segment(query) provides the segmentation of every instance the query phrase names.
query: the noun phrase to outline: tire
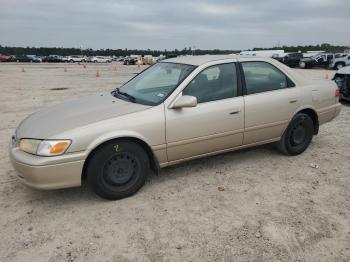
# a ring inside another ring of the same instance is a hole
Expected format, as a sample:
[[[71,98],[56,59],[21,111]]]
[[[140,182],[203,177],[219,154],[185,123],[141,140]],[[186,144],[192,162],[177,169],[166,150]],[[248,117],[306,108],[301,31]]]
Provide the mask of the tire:
[[[314,131],[314,125],[313,121],[309,115],[302,113],[297,113],[293,118],[289,124],[283,135],[281,139],[277,144],[278,149],[283,153],[287,155],[296,155],[300,154],[305,151],[311,142],[313,137]]]
[[[335,65],[335,69],[338,70],[344,67],[345,65],[342,63],[336,63]]]
[[[111,200],[121,199],[135,194],[145,183],[150,167],[148,155],[141,146],[134,142],[120,141],[115,140],[108,142],[97,149],[90,158],[87,167],[87,178],[89,187],[98,195],[103,198]]]

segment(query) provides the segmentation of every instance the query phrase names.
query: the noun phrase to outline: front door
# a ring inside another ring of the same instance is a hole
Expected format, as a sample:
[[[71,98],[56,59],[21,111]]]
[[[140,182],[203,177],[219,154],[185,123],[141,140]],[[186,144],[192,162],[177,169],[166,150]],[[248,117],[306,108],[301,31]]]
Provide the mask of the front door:
[[[244,120],[244,98],[238,93],[236,67],[234,63],[227,63],[208,67],[199,73],[189,84],[183,91],[182,95],[196,96],[198,103],[196,107],[176,109],[166,109],[166,136],[168,160],[173,161],[179,160],[214,152],[220,151],[242,145],[243,140]]]

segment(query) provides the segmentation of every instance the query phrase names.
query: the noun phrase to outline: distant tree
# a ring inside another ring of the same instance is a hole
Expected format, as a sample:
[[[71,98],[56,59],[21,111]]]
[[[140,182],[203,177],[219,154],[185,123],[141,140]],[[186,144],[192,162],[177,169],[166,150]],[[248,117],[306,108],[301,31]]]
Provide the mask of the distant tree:
[[[32,54],[34,55],[47,56],[52,54],[65,56],[72,55],[81,55],[81,54],[89,56],[101,55],[112,56],[110,55],[121,56],[126,56],[131,54],[148,55],[158,56],[163,54],[169,57],[174,57],[180,55],[188,55],[193,53],[191,47],[186,47],[181,50],[176,49],[172,50],[153,50],[149,49],[145,50],[135,49],[109,49],[111,48],[95,50],[90,48],[85,49],[75,48],[53,47],[18,47],[4,46],[0,45],[0,54],[9,55],[16,55],[18,56]],[[321,45],[289,46],[283,45],[282,47],[262,48],[257,47],[251,50],[283,49],[286,52],[296,52],[300,51],[302,52],[319,50],[323,50],[329,52],[342,52],[346,49],[350,49],[348,46],[339,46],[326,43],[319,44]],[[196,49],[196,55],[215,54],[226,54],[239,53],[241,50],[229,50],[213,49],[209,50],[201,49]]]

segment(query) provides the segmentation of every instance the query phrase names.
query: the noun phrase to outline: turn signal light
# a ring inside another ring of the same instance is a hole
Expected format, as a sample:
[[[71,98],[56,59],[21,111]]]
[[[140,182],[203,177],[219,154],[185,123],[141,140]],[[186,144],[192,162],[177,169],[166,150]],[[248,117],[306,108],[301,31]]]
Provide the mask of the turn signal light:
[[[56,144],[51,146],[50,148],[49,146],[49,150],[50,154],[59,154],[64,152],[69,145],[69,142],[60,142]]]

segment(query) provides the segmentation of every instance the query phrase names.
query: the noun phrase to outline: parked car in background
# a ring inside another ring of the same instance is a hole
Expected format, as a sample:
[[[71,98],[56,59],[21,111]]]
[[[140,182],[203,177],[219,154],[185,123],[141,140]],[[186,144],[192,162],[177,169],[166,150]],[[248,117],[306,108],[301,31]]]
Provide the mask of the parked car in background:
[[[310,51],[307,51],[303,53],[303,58],[309,58],[317,55],[322,53],[326,53],[325,51],[321,50],[314,50]]]
[[[329,68],[336,69],[338,70],[342,68],[343,67],[350,65],[350,54],[344,54],[341,56],[339,55],[330,61]]]
[[[20,55],[18,56],[10,56],[9,60],[7,61],[12,62],[42,62],[42,58],[40,56],[34,55]]]
[[[90,188],[100,196],[109,199],[118,199],[130,196],[139,190],[144,184],[151,169],[157,172],[159,168],[201,157],[274,142],[282,153],[289,155],[298,155],[305,151],[311,143],[313,136],[318,134],[319,126],[330,121],[339,114],[341,107],[339,103],[339,90],[333,81],[306,79],[295,71],[271,58],[232,56],[185,56],[161,61],[148,68],[122,86],[112,91],[85,97],[36,112],[23,120],[14,132],[10,152],[11,160],[21,180],[31,187],[42,189],[50,189],[80,186],[83,179],[87,179]]]
[[[89,59],[90,62],[99,63],[108,63],[112,62],[112,58],[111,57],[99,56],[94,56]]]
[[[9,61],[10,57],[11,56],[1,55],[0,53],[0,62],[5,62]]]
[[[242,55],[253,56],[266,57],[270,57],[278,55],[282,57],[285,53],[284,50],[257,50],[255,51],[242,51],[238,54]]]
[[[53,62],[57,63],[59,62],[63,62],[63,57],[59,55],[50,55],[46,57],[44,61],[45,62]]]
[[[18,56],[11,56],[9,60],[9,62],[23,62],[23,63],[27,62],[31,62],[32,60],[28,57],[25,55],[20,55]]]
[[[86,56],[74,55],[70,55],[72,56],[67,56],[69,57],[65,58],[66,61],[71,62],[85,62],[87,61],[87,57]]]
[[[124,65],[133,65],[137,64],[138,60],[136,57],[126,57],[123,62]]]
[[[283,56],[276,55],[272,57],[277,60],[283,63],[290,67],[294,67],[299,65],[300,60],[303,58],[303,55],[304,54],[296,52],[298,53],[287,53]]]
[[[343,67],[337,71],[333,79],[336,83],[339,88],[340,92],[340,100],[350,101],[350,66],[345,66],[347,67]]]
[[[112,61],[121,62],[125,61],[124,60],[124,57],[122,56],[112,56],[111,59],[112,57]]]
[[[152,64],[156,63],[156,58],[151,55],[145,55],[145,56],[141,58],[142,64],[145,65],[154,65]]]
[[[40,56],[34,55],[26,55],[26,57],[28,57],[31,63],[32,62],[42,62],[42,58]]]
[[[123,56],[119,56],[117,59],[117,61],[122,62],[124,61],[125,57]]]
[[[335,55],[331,53],[321,53],[314,56],[300,59],[299,66],[300,68],[304,68],[321,67],[328,68],[331,61],[332,60],[335,58]]]

